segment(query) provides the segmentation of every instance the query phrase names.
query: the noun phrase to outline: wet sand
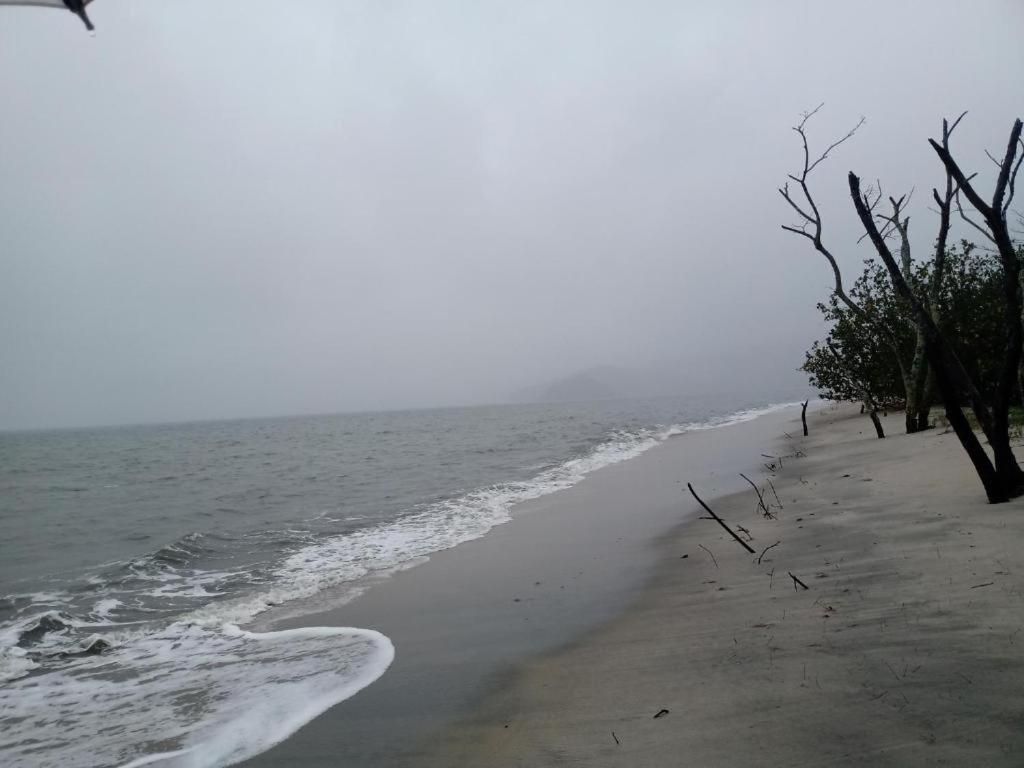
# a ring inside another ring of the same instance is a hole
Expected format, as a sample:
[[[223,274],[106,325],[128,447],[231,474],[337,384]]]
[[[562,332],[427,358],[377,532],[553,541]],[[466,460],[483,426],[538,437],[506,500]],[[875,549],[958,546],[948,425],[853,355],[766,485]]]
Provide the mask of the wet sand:
[[[523,664],[569,646],[642,600],[664,554],[664,538],[697,511],[684,486],[690,480],[709,498],[743,488],[739,472],[755,473],[784,430],[798,429],[798,407],[736,425],[684,433],[632,460],[601,469],[572,488],[515,507],[512,521],[483,537],[434,556],[426,563],[386,578],[352,603],[275,624],[274,629],[301,626],[352,626],[376,629],[389,636],[397,648],[395,663],[378,682],[319,717],[278,746],[248,762],[246,766],[402,766],[449,760],[438,751],[452,740],[459,743],[466,718],[480,709],[491,693],[504,691],[522,677]],[[481,758],[465,756],[469,765]]]
[[[888,439],[877,441],[866,418],[848,409],[815,415],[810,438],[783,442],[790,456],[772,478],[783,506],[773,521],[758,515],[752,489],[713,501],[712,506],[725,520],[749,528],[757,553],[776,542],[759,563],[710,520],[690,520],[659,540],[657,566],[646,586],[620,615],[564,647],[519,665],[475,702],[470,715],[436,735],[420,764],[435,766],[1020,766],[1024,756],[1024,500],[989,506],[954,435],[939,429],[912,436],[900,435],[900,414],[887,418]],[[808,584],[805,591],[790,578],[790,572]]]

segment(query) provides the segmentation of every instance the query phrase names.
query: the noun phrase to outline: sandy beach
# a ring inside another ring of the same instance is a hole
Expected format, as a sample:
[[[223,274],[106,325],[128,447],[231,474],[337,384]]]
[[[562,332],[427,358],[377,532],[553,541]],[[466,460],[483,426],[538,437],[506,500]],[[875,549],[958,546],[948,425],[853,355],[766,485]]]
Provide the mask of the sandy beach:
[[[278,746],[247,762],[246,766],[417,766],[428,761],[452,724],[479,710],[480,699],[514,681],[522,663],[567,646],[619,616],[641,598],[662,557],[660,542],[696,511],[684,485],[691,480],[710,497],[739,490],[746,484],[737,472],[754,473],[779,436],[794,429],[800,409],[791,407],[738,424],[683,432],[636,458],[595,471],[576,486],[515,506],[512,521],[493,529],[485,536],[431,556],[424,564],[386,577],[354,601],[338,606],[310,606],[292,618],[258,626],[259,630],[319,626],[369,627],[387,635],[396,646],[395,660],[384,676],[354,697],[324,713]]]
[[[749,529],[756,552],[772,545],[759,564],[710,519],[692,519],[658,541],[659,561],[645,588],[622,614],[563,648],[516,667],[515,673],[476,702],[472,714],[435,737],[427,764],[490,766],[621,766],[1020,765],[1024,757],[1024,609],[1023,502],[989,506],[954,435],[941,428],[913,436],[900,434],[898,413],[887,418],[888,439],[875,440],[868,420],[849,408],[823,410],[812,418],[810,438],[780,439],[776,448],[785,457],[773,473],[763,466],[758,480],[771,477],[782,506],[774,520],[761,516],[752,489],[714,500],[710,505],[729,522]],[[790,572],[810,588],[799,588]]]

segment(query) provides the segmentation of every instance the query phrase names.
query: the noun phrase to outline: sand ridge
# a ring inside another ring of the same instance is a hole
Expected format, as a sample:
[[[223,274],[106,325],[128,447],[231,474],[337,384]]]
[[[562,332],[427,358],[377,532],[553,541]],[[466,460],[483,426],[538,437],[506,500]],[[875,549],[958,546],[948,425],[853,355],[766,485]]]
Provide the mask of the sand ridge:
[[[866,418],[845,407],[815,414],[809,439],[792,432],[777,444],[783,465],[752,479],[762,484],[770,476],[782,505],[775,520],[760,515],[753,489],[708,502],[728,523],[749,529],[757,553],[778,541],[758,563],[711,520],[692,519],[660,542],[661,561],[646,590],[626,613],[562,650],[520,666],[509,681],[480,701],[473,715],[433,739],[434,749],[424,764],[491,766],[829,766],[1024,765],[1024,502],[989,506],[954,435],[938,429],[914,436],[899,435],[899,414],[888,418],[889,439],[877,441]],[[790,580],[790,571],[810,587],[805,591]]]

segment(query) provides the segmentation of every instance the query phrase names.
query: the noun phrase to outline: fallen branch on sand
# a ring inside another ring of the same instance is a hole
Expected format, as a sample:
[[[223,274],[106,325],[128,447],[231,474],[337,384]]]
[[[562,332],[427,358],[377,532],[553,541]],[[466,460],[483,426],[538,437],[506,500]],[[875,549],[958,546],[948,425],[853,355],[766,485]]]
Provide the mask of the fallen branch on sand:
[[[787,572],[794,582],[794,590],[796,590],[798,585],[805,590],[809,590],[809,587],[801,580],[791,572]]]
[[[709,514],[715,520],[742,546],[751,554],[756,554],[755,550],[752,548],[737,534],[702,501],[690,483],[687,483],[687,487],[693,496],[697,501]]]
[[[776,541],[775,543],[764,548],[758,557],[757,564],[761,564],[763,558],[767,551],[779,545],[782,541]]]

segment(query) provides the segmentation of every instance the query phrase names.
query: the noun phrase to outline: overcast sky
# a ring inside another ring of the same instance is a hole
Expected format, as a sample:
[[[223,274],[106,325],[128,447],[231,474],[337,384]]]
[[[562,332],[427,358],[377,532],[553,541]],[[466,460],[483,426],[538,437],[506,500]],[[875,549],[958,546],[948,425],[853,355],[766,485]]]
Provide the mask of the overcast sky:
[[[851,270],[869,253],[859,246],[844,174],[852,169],[894,191],[917,185],[911,231],[922,256],[935,235],[927,192],[944,178],[926,139],[939,133],[941,117],[971,110],[953,145],[967,166],[987,172],[983,149],[1002,150],[1013,118],[1024,113],[1024,4],[1017,0],[866,2],[531,2],[336,0],[95,0],[95,38],[64,10],[0,7],[0,428],[211,418],[501,401],[517,389],[600,365],[711,370],[723,380],[794,381],[803,351],[822,330],[814,304],[828,296],[831,272],[804,243],[778,229],[792,219],[775,190],[800,159],[793,126],[802,110],[826,102],[810,131],[823,144],[866,115],[865,128],[814,175],[830,242]]]

